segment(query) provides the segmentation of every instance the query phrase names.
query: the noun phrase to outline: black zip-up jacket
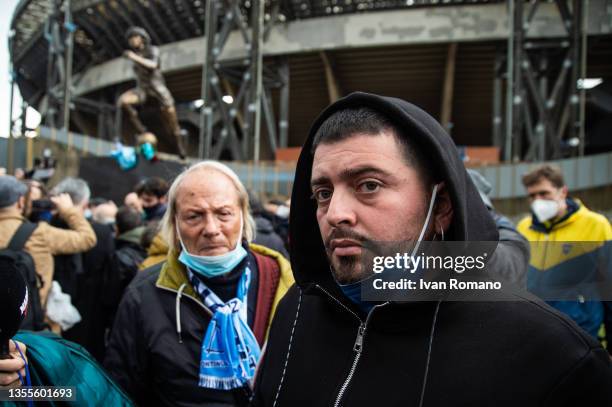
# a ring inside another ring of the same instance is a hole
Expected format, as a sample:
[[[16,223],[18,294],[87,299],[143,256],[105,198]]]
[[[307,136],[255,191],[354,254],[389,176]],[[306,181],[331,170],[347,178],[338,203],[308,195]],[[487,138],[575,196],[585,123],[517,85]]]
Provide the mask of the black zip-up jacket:
[[[602,347],[569,319],[528,294],[513,294],[510,302],[449,302],[445,301],[394,303],[377,306],[366,316],[339,290],[331,275],[317,224],[315,203],[309,198],[312,161],[311,147],[313,136],[322,122],[334,112],[347,107],[370,107],[382,113],[404,129],[404,133],[415,139],[447,185],[453,205],[453,220],[446,240],[467,241],[497,241],[498,237],[495,225],[458,157],[454,143],[433,118],[418,108],[402,100],[355,92],[327,108],[315,122],[299,158],[293,192],[290,224],[291,260],[296,283],[280,304],[272,325],[267,349],[257,377],[253,404],[257,406],[522,406],[612,406],[612,376],[609,357]]]

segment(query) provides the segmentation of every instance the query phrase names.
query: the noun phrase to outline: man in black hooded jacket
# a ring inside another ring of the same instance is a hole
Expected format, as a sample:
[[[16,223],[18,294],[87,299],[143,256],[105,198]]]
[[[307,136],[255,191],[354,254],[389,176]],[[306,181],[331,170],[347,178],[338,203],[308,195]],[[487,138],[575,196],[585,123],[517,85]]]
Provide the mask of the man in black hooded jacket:
[[[512,301],[415,301],[374,303],[363,301],[355,285],[368,276],[359,259],[368,241],[427,241],[441,238],[454,241],[498,241],[497,229],[456,152],[453,141],[430,115],[403,100],[356,92],[329,106],[315,122],[299,158],[293,191],[290,224],[291,260],[296,283],[280,304],[271,328],[267,349],[256,380],[253,404],[257,406],[587,406],[612,406],[612,376],[609,358],[603,348],[570,320],[528,294],[509,294]]]

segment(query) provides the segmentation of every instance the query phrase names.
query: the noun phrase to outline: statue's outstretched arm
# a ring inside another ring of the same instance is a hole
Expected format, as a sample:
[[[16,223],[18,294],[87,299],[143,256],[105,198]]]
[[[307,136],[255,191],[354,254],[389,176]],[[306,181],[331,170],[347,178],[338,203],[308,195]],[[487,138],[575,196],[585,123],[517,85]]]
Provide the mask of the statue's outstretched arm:
[[[125,57],[146,68],[152,70],[159,68],[159,58],[149,59],[141,56],[130,50],[124,52]]]

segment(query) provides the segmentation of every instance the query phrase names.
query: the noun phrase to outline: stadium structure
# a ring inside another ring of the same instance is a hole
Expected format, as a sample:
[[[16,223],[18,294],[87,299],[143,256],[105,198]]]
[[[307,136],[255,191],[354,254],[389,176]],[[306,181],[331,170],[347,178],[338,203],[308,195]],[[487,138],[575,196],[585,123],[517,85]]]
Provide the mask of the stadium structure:
[[[131,65],[121,54],[127,46],[124,33],[132,25],[144,27],[161,51],[162,68],[169,88],[176,100],[182,127],[188,131],[189,155],[237,160],[272,159],[277,149],[300,145],[317,113],[332,100],[357,90],[395,96],[414,102],[439,119],[459,145],[497,147],[502,159],[535,161],[609,150],[612,103],[612,0],[509,1],[438,0],[22,0],[15,10],[11,25],[10,49],[14,80],[25,101],[43,114],[44,125],[109,140],[134,129],[116,127],[116,99],[133,81]],[[140,115],[157,129],[155,109],[145,105]],[[594,81],[603,83],[591,90]]]
[[[521,176],[536,162],[553,161],[562,167],[569,188],[596,208],[612,211],[608,197],[612,187],[612,0],[93,0],[22,0],[14,10],[9,41],[13,84],[24,98],[21,119],[11,123],[12,134],[28,134],[25,117],[28,104],[40,112],[43,118],[34,147],[24,147],[18,138],[8,138],[7,162],[27,154],[30,163],[36,146],[60,145],[66,167],[79,160],[81,176],[84,165],[108,175],[111,168],[85,156],[108,156],[117,138],[130,143],[137,130],[118,118],[117,97],[134,84],[131,62],[122,56],[127,46],[125,31],[131,26],[144,27],[161,53],[161,68],[176,105],[190,159],[212,158],[230,161],[246,184],[273,196],[290,194],[293,167],[279,167],[284,160],[294,160],[313,120],[327,104],[351,92],[362,91],[399,97],[417,104],[438,119],[458,145],[467,165],[474,166],[495,186],[491,198],[508,214],[526,210]],[[159,150],[173,156],[175,145],[165,136],[157,105],[150,103],[140,108],[139,116],[160,139]],[[122,173],[102,177],[92,172],[91,179],[144,175]]]

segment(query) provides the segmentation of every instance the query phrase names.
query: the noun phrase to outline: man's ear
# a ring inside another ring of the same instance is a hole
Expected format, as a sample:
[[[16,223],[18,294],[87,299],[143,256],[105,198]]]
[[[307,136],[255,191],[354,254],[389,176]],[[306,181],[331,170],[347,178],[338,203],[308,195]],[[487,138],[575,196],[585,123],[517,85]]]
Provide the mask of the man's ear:
[[[438,235],[442,234],[440,228],[445,232],[448,230],[452,221],[453,213],[453,209],[451,197],[445,182],[439,182],[436,200],[433,211],[433,224],[434,230]]]
[[[568,195],[568,187],[564,185],[561,189],[561,197],[564,199],[566,199]]]
[[[165,195],[160,198],[159,199],[160,203],[164,204],[167,203],[168,196],[166,195],[168,194]]]

